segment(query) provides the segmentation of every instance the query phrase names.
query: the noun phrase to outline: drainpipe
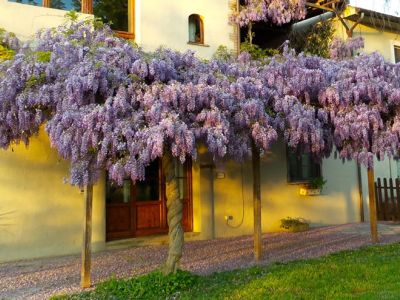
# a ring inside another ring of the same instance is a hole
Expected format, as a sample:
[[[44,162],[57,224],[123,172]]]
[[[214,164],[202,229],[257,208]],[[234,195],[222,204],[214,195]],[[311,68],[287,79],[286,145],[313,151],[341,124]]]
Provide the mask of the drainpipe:
[[[356,161],[357,175],[358,183],[359,201],[360,219],[361,222],[365,222],[364,210],[363,197],[362,182],[361,167],[359,163],[357,162]]]
[[[324,21],[332,18],[336,16],[335,15],[333,12],[327,12],[317,16],[313,17],[299,22],[295,23],[291,26],[291,30],[295,32],[300,31],[300,32],[308,27],[313,25],[321,21]]]

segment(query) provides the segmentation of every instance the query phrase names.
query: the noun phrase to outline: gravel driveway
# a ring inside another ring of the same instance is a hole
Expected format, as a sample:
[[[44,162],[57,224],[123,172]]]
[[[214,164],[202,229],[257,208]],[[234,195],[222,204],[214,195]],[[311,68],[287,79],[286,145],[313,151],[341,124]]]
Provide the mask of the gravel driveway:
[[[55,258],[28,260],[12,263],[0,264],[0,299],[45,299],[53,294],[79,292],[80,256],[68,256]],[[321,256],[330,253],[346,249],[353,249],[369,244],[369,223],[362,223],[317,228],[303,233],[272,233],[263,235],[264,252],[264,259],[263,264],[279,261],[287,261]],[[249,235],[240,237],[228,238],[205,241],[194,241],[186,243],[182,262],[182,268],[200,274],[206,274],[218,271],[245,267],[253,265],[252,239]],[[94,254],[92,266],[93,280],[97,283],[111,276],[124,277],[145,273],[159,267],[165,259],[167,254],[167,245],[158,245],[105,251]],[[400,225],[392,224],[379,224],[381,243],[400,242]]]

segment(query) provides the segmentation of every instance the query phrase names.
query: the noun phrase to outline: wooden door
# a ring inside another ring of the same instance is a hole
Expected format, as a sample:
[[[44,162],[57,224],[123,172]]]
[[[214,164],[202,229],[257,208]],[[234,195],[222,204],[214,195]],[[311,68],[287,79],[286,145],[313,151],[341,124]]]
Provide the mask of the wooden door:
[[[107,181],[106,192],[106,240],[124,239],[139,236],[164,233],[168,233],[166,200],[165,193],[165,183],[161,160],[157,160],[146,168],[146,179],[133,185],[130,179],[125,180],[123,186],[119,187]],[[192,199],[192,192],[191,161],[187,161],[184,165],[177,166],[177,173],[179,185],[180,196],[183,201],[183,225],[184,231],[192,231],[193,226]]]
[[[168,230],[166,218],[166,212],[165,193],[162,191],[165,189],[164,178],[162,171],[161,160],[157,160],[146,168],[146,180],[136,183],[133,189],[133,199],[135,210],[135,235],[138,236],[167,232]]]
[[[135,215],[134,210],[134,204],[132,200],[132,184],[130,178],[124,181],[122,188],[107,180],[106,185],[106,240],[111,240],[128,238],[133,237],[135,232],[134,219]]]

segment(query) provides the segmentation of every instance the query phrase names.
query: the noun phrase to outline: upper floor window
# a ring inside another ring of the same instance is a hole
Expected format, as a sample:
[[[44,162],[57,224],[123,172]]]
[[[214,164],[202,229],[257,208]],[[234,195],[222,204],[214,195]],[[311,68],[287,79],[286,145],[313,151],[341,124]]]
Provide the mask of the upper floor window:
[[[189,43],[205,44],[204,43],[204,28],[203,21],[201,16],[197,14],[193,14],[188,17],[189,32]]]
[[[117,32],[121,36],[127,38],[134,38],[134,0],[8,0],[14,2],[33,5],[65,10],[73,10],[84,13],[93,14],[103,20],[103,22],[109,24],[111,28]]]
[[[321,171],[320,164],[315,162],[312,157],[309,153],[298,153],[288,148],[287,151],[288,173],[288,183],[300,183],[309,182],[316,178],[321,177]]]
[[[14,2],[19,3],[32,5],[37,6],[41,6],[43,5],[43,1],[41,0],[9,0],[9,2]]]

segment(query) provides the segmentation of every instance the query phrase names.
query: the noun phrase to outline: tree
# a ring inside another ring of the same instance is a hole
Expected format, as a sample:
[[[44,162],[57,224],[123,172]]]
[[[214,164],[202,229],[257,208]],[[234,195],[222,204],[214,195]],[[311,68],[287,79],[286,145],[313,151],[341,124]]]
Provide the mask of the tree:
[[[235,9],[230,17],[231,22],[241,27],[248,26],[247,38],[248,48],[254,52],[261,52],[258,47],[253,47],[253,38],[254,34],[252,30],[253,23],[261,21],[268,22],[279,25],[291,22],[290,21],[304,18],[306,13],[305,4],[304,0],[287,1],[277,0],[246,0],[242,1],[238,1],[238,4],[243,3],[242,7]],[[254,254],[256,260],[261,260],[262,256],[262,240],[261,236],[262,232],[261,217],[261,198],[260,175],[260,151],[254,141],[252,143],[253,186],[254,227]]]
[[[278,25],[286,24],[294,20],[298,20],[303,19],[306,15],[306,4],[305,0],[242,0],[244,1],[237,1],[242,4],[238,10],[234,11],[230,18],[232,23],[239,25],[241,27],[247,27],[248,31],[247,38],[249,43],[252,44],[253,35],[252,26],[254,22],[265,22]]]
[[[296,54],[285,45],[283,53],[268,60],[252,60],[248,53],[243,53],[236,59],[204,61],[196,58],[192,52],[181,53],[162,48],[152,53],[146,53],[126,41],[115,36],[109,27],[85,21],[68,23],[55,30],[44,31],[39,34],[34,49],[21,51],[12,61],[0,64],[0,69],[8,73],[0,81],[0,134],[6,145],[12,140],[27,140],[45,121],[51,143],[62,157],[71,162],[70,184],[86,188],[90,207],[90,189],[105,168],[111,179],[120,184],[129,176],[134,182],[145,178],[145,167],[154,160],[161,158],[168,161],[168,217],[171,228],[169,257],[165,268],[166,274],[177,269],[182,252],[183,231],[179,228],[182,217],[172,165],[184,161],[189,157],[196,158],[196,144],[203,142],[216,160],[227,156],[241,161],[252,156],[257,167],[258,153],[267,152],[280,135],[289,147],[311,153],[318,159],[330,154],[334,144],[339,149],[341,158],[354,158],[367,165],[371,163],[370,157],[376,155],[391,155],[399,146],[399,118],[396,108],[399,102],[399,67],[385,62],[377,53],[339,61]],[[370,124],[372,142],[365,138],[364,124]],[[85,265],[90,266],[90,251],[86,248],[83,257],[89,254]],[[86,245],[90,243],[90,225],[86,231]],[[86,287],[90,282],[87,273],[83,282]],[[256,182],[254,190],[260,185]]]

